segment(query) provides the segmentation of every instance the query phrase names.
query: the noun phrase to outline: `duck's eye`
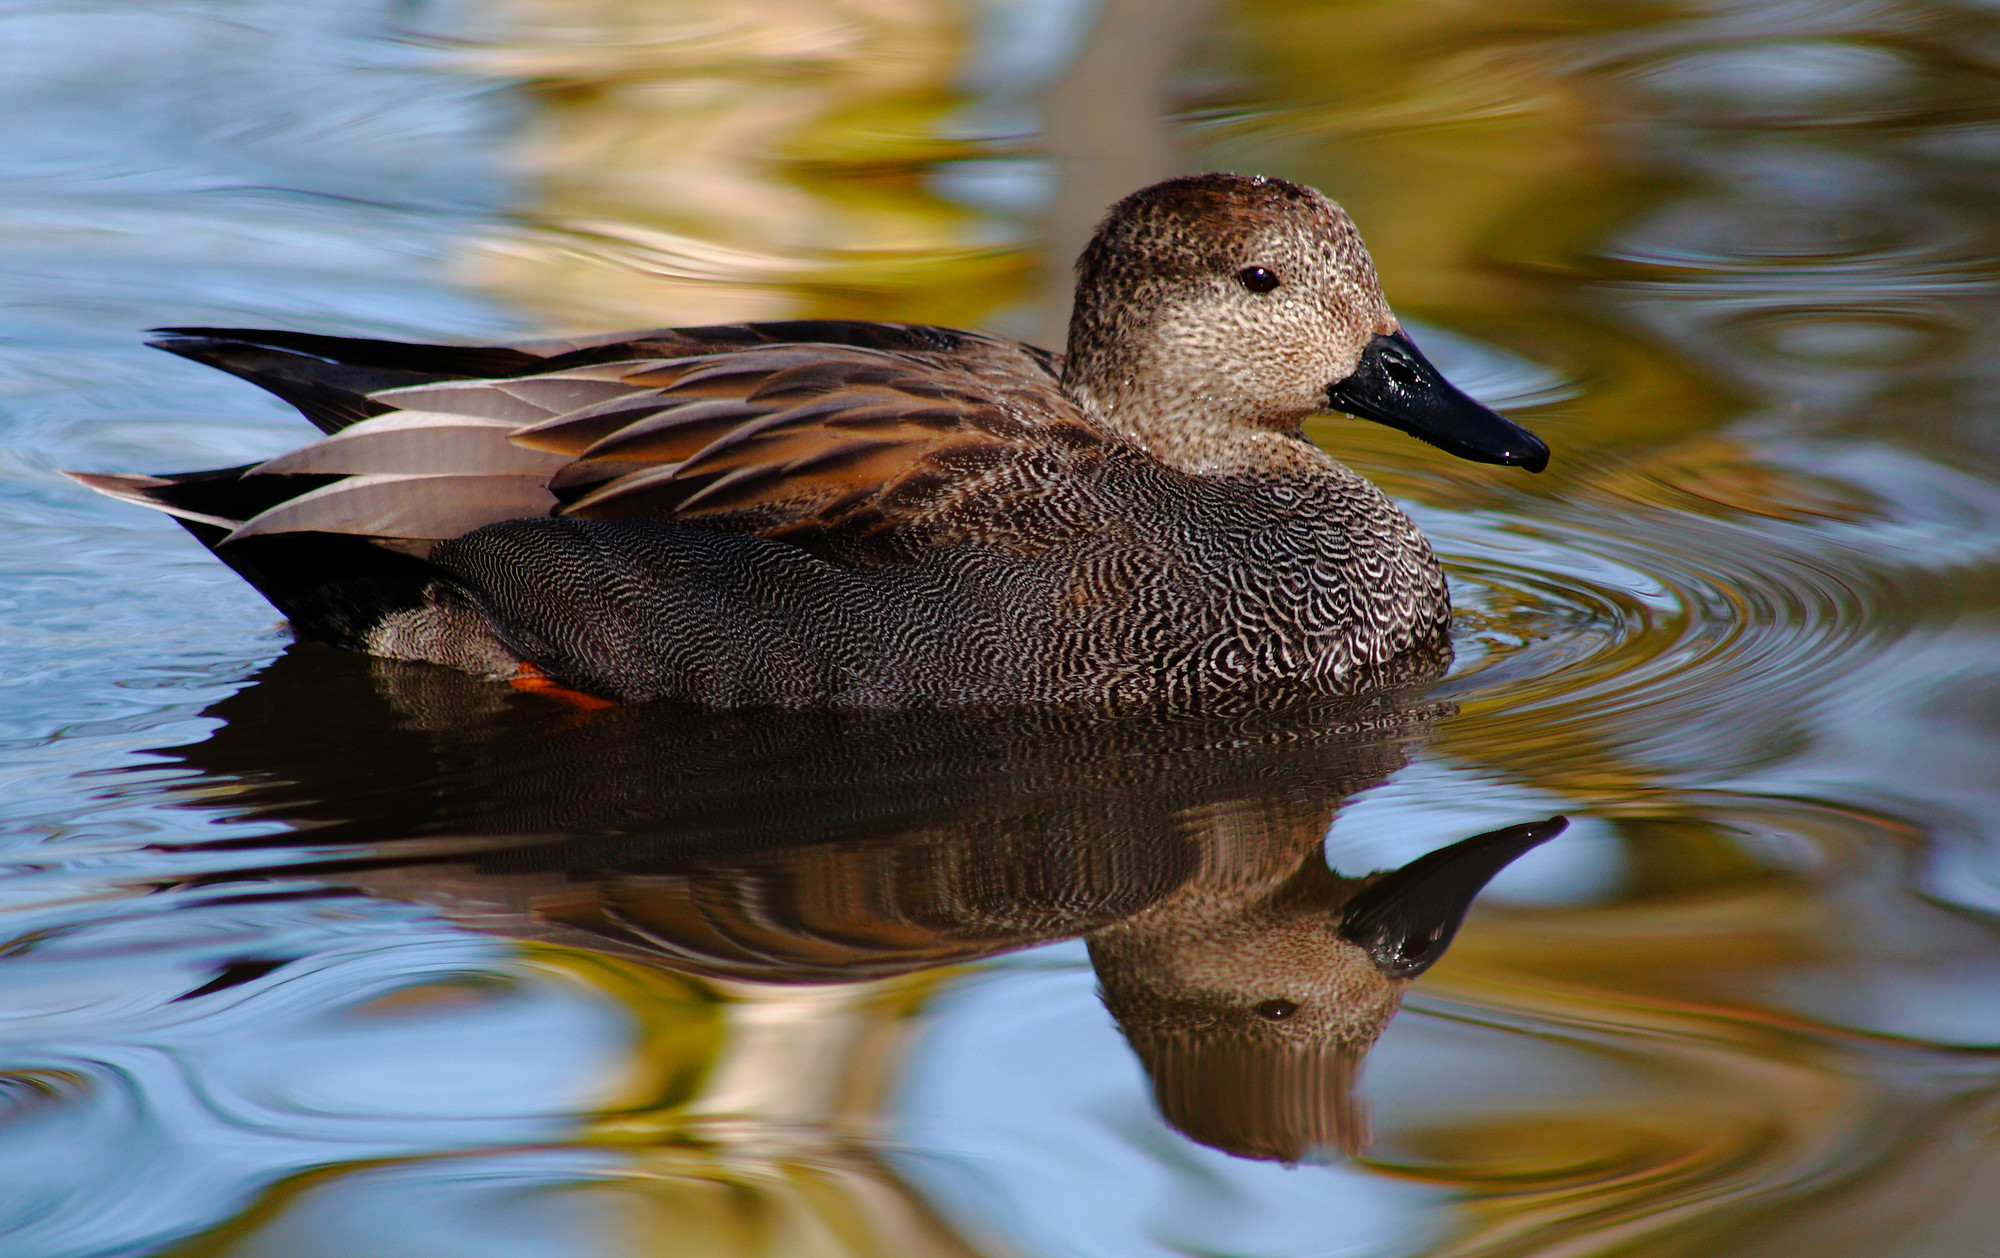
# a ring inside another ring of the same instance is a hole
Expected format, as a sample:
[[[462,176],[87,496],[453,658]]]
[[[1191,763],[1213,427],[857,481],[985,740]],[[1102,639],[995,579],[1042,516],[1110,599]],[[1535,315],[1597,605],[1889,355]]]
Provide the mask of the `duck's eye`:
[[[1263,294],[1273,290],[1280,285],[1279,277],[1270,269],[1260,266],[1252,266],[1239,271],[1236,278],[1245,288],[1254,293]]]
[[[1281,999],[1272,999],[1260,1003],[1255,1007],[1258,1014],[1271,1021],[1282,1021],[1292,1016],[1298,1008],[1297,1002]]]

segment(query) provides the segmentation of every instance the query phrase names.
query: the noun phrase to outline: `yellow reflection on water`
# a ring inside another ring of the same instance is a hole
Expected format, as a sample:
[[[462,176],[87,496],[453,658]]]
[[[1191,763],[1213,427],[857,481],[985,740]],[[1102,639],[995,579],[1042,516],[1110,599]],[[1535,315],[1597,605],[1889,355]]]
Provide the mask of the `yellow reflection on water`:
[[[514,159],[529,192],[510,228],[469,245],[462,266],[468,280],[533,313],[551,330],[573,331],[835,314],[974,324],[1018,287],[1025,268],[1020,254],[997,248],[997,226],[926,191],[921,164],[966,151],[938,134],[967,35],[968,9],[932,0],[717,0],[705,3],[513,1],[492,17],[501,38],[463,54],[469,70],[522,80],[530,111]]]
[[[536,961],[596,987],[624,1004],[636,1023],[630,1073],[577,1135],[578,1143],[620,1150],[614,1190],[621,1205],[607,1213],[617,1252],[653,1255],[967,1255],[975,1253],[883,1160],[876,1148],[887,1129],[887,1106],[922,1004],[949,976],[937,970],[867,983],[806,987],[691,978],[657,966],[554,945],[528,945]]]

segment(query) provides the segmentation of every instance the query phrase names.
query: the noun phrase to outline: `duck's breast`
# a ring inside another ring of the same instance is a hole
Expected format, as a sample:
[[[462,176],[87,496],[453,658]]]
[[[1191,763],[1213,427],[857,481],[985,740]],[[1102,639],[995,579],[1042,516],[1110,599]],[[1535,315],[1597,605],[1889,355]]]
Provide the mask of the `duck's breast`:
[[[1187,478],[1171,492],[1134,492],[1128,546],[1159,564],[1128,596],[1136,648],[1180,637],[1170,656],[1186,659],[1187,683],[1197,688],[1277,681],[1330,682],[1440,638],[1449,620],[1449,599],[1441,569],[1426,540],[1403,512],[1371,483],[1341,468],[1338,475]]]

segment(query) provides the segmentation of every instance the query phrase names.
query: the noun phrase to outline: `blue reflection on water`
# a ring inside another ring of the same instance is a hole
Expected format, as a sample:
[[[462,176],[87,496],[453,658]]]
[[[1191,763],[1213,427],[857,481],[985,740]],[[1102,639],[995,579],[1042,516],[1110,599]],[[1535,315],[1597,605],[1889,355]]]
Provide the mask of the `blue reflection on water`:
[[[15,4],[0,13],[0,174],[9,190],[0,207],[0,566],[0,843],[26,862],[47,839],[63,839],[64,867],[19,866],[6,886],[9,914],[9,981],[0,992],[0,1055],[10,1106],[0,1118],[0,1247],[18,1256],[127,1252],[213,1225],[278,1177],[319,1164],[560,1137],[630,1037],[617,1007],[519,967],[509,946],[452,928],[415,909],[350,898],[238,903],[218,892],[49,903],[95,865],[103,878],[145,863],[134,845],[154,837],[221,838],[271,827],[222,821],[171,803],[161,788],[187,775],[148,750],[201,738],[214,723],[197,716],[285,643],[272,610],[168,521],[77,493],[53,469],[214,467],[269,456],[308,431],[291,410],[232,380],[142,347],[139,332],[163,324],[246,324],[478,338],[516,327],[509,313],[453,287],[439,270],[449,243],[494,215],[512,187],[496,156],[519,113],[505,85],[449,71],[420,36],[462,20],[450,5],[270,3]],[[473,974],[475,999],[392,1017],[364,1012],[384,992]],[[176,1001],[244,957],[285,963],[246,984]]]
[[[1344,1258],[1417,1252],[1441,1237],[1447,1193],[1421,1185],[1388,1181],[1347,1164],[1290,1170],[1275,1163],[1247,1161],[1189,1142],[1167,1128],[1150,1102],[1151,1087],[1098,998],[1084,945],[1070,942],[1015,955],[951,990],[931,1011],[937,1020],[908,1071],[900,1104],[899,1143],[924,1152],[899,1158],[901,1169],[974,1236],[994,1236],[1015,1252],[1105,1256],[1150,1253],[1308,1254]]]
[[[443,31],[465,16],[448,4],[266,3],[14,4],[0,14],[0,117],[7,119],[0,169],[9,191],[0,208],[0,372],[0,569],[9,574],[0,593],[0,789],[0,834],[15,841],[198,828],[198,818],[160,810],[132,780],[105,796],[69,776],[79,767],[140,764],[147,748],[200,737],[195,714],[283,644],[273,611],[172,524],[75,491],[55,468],[174,470],[246,462],[290,447],[310,430],[285,406],[218,374],[142,347],[141,330],[164,324],[311,326],[322,330],[480,337],[516,326],[509,313],[453,287],[438,269],[448,243],[494,215],[511,188],[497,154],[518,113],[505,85],[448,70],[419,33]]]
[[[103,901],[11,917],[9,981],[0,994],[0,1093],[15,1103],[0,1115],[0,1168],[9,1254],[55,1255],[117,1252],[197,1231],[240,1209],[273,1179],[320,1164],[561,1139],[572,1133],[628,1050],[632,1029],[616,1004],[518,960],[511,946],[447,926],[423,910],[354,897],[285,896],[283,887],[248,897],[236,887]],[[238,986],[202,992],[226,966],[249,957],[281,964]]]

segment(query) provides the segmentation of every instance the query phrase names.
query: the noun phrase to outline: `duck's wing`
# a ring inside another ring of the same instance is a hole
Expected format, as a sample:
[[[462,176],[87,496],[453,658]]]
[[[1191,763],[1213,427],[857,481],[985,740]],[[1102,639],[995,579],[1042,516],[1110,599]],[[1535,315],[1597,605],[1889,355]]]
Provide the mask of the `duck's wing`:
[[[477,346],[419,344],[278,330],[197,327],[157,328],[150,345],[247,379],[292,403],[327,434],[393,408],[368,401],[369,394],[396,387],[452,380],[492,380],[540,375],[606,364],[694,356],[786,344],[835,346],[892,352],[951,355],[1026,377],[1040,375],[1053,382],[1061,372],[1061,357],[1034,346],[964,331],[924,325],[821,319],[655,329],[579,338],[556,338]]]
[[[1063,462],[1106,440],[1042,374],[1002,342],[980,353],[917,354],[849,346],[779,344],[647,363],[621,380],[645,389],[516,430],[509,439],[518,447],[573,459],[550,481],[564,515],[672,520],[781,536],[878,534],[965,522],[973,490],[1008,465]]]
[[[305,489],[237,522],[231,538],[316,530],[395,539],[442,540],[503,519],[546,514],[673,521],[792,538],[914,536],[974,509],[978,481],[1009,462],[1065,460],[1108,441],[1056,388],[1057,359],[1018,343],[943,329],[830,321],[653,331],[610,338],[486,348],[428,347],[291,334],[179,328],[161,346],[251,379],[300,406],[329,436],[246,471],[245,478],[287,477]],[[121,485],[122,497],[159,497],[155,488]]]

